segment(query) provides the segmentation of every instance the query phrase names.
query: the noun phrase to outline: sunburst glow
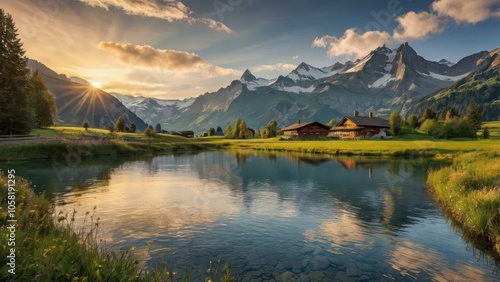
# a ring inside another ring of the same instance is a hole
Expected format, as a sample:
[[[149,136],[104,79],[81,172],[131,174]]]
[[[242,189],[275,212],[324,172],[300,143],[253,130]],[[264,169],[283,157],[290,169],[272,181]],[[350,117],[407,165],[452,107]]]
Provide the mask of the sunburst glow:
[[[93,81],[92,83],[91,81],[92,86],[96,88],[101,88],[102,84],[102,83],[97,81]]]

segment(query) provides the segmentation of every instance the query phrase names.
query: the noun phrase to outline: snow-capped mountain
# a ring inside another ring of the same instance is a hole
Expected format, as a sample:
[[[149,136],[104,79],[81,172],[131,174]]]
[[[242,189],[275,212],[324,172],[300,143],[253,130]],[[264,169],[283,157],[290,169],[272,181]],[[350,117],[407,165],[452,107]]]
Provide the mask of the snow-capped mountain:
[[[439,90],[450,86],[455,82],[487,67],[499,59],[485,51],[465,57],[454,64],[446,60],[430,61],[418,55],[406,42],[393,50],[385,46],[377,48],[361,59],[340,63],[325,67],[317,67],[302,63],[295,69],[286,75],[272,79],[258,78],[247,69],[239,80],[234,81],[228,86],[211,93],[206,93],[191,100],[182,102],[184,107],[179,106],[181,101],[172,102],[168,105],[144,101],[130,106],[131,110],[148,123],[160,122],[165,127],[175,126],[175,130],[190,129],[200,133],[211,127],[225,127],[239,117],[246,121],[248,126],[255,128],[261,128],[271,120],[276,120],[280,126],[285,126],[298,120],[317,120],[325,123],[334,118],[340,118],[355,111],[363,113],[371,112],[386,118],[394,109],[405,115],[409,108],[421,99]],[[126,100],[119,98],[127,106]]]
[[[249,90],[253,91],[260,87],[267,86],[270,84],[271,80],[270,80],[263,78],[257,78],[247,69],[243,74],[240,79],[241,82],[246,85]]]
[[[170,122],[178,117],[192,105],[196,98],[191,98],[180,100],[172,100],[152,98],[147,97],[127,95],[116,93],[110,93],[123,103],[126,107],[139,116],[144,117],[143,121],[154,126],[159,123],[167,130],[173,130],[166,127],[173,125]]]

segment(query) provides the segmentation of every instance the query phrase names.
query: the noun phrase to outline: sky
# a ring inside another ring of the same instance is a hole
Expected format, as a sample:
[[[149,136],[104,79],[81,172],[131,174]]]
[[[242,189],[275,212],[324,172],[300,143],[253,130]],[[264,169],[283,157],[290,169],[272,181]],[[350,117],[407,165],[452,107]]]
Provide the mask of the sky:
[[[490,51],[500,46],[500,0],[247,0],[16,0],[0,0],[0,7],[12,15],[28,57],[39,61],[59,73],[82,78],[109,92],[172,99],[183,99],[215,91],[241,76],[245,69],[250,69],[255,76],[269,79],[287,74],[303,61],[318,68],[361,58],[380,45],[395,48],[407,41],[418,54],[429,60],[438,61],[443,58],[455,62],[468,55],[484,50]]]

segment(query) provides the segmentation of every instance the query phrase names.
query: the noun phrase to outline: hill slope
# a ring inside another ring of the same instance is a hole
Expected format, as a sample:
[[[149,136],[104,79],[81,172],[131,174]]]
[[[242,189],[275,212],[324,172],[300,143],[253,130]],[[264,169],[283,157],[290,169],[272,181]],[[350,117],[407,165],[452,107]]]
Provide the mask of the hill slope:
[[[454,108],[460,115],[464,114],[470,100],[474,100],[479,106],[482,112],[482,116],[483,120],[496,120],[500,119],[500,49],[496,49],[488,54],[488,60],[489,64],[483,69],[473,73],[451,85],[450,87],[443,89],[419,101],[410,108],[409,112],[420,116],[428,106],[438,113],[438,117],[444,115],[449,107]]]
[[[33,71],[38,69],[45,82],[46,87],[55,94],[59,122],[79,125],[86,121],[90,123],[91,127],[106,128],[111,125],[115,124],[117,119],[122,115],[128,126],[131,122],[135,123],[138,130],[143,130],[147,127],[143,120],[127,108],[116,98],[110,94],[94,87],[88,84],[83,84],[74,82],[75,78],[69,79],[64,74],[58,74],[41,63],[34,60],[29,60],[28,67]]]

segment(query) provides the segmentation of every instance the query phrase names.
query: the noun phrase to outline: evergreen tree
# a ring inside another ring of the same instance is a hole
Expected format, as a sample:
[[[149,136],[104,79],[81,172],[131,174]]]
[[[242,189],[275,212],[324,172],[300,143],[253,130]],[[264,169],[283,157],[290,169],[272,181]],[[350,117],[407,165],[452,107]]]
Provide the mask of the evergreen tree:
[[[207,133],[208,136],[214,136],[215,134],[215,129],[214,128],[210,128]]]
[[[29,69],[27,69],[27,60],[24,56],[25,52],[22,47],[14,22],[11,16],[0,9],[0,134],[28,134],[31,130],[31,121],[28,106],[28,101]]]
[[[483,133],[482,135],[483,139],[489,139],[490,137],[490,133],[488,127],[486,127],[483,129]]]
[[[155,128],[155,132],[157,133],[161,133],[162,132],[162,128],[160,124],[158,122]]]
[[[482,124],[481,118],[481,114],[477,105],[472,99],[468,104],[464,118],[464,121],[468,124],[469,124],[471,128],[475,130],[479,130],[481,127],[481,122]]]
[[[419,122],[417,116],[413,114],[411,115],[410,115],[407,121],[407,123],[408,123],[410,127],[415,128],[417,128],[419,126]]]
[[[227,138],[231,138],[233,133],[232,127],[230,124],[226,127],[225,134],[224,136]]]
[[[458,116],[458,114],[454,108],[450,108],[446,111],[445,120],[448,121],[449,121]]]
[[[36,127],[40,128],[46,126],[52,126],[57,113],[57,109],[54,94],[47,89],[43,80],[38,70],[36,70],[30,79],[29,107],[31,111],[32,117]]]
[[[124,125],[124,120],[122,116],[120,116],[117,121],[115,125],[115,131],[119,132],[123,132],[124,131],[125,123]]]
[[[239,131],[239,139],[244,139],[246,138],[246,134],[247,128],[246,124],[243,120],[240,124]]]
[[[422,124],[428,119],[434,119],[436,118],[436,114],[430,107],[426,108],[420,120],[421,125]]]
[[[220,136],[224,135],[224,132],[223,132],[221,127],[219,125],[216,130],[216,135]]]
[[[136,124],[135,123],[131,123],[130,127],[130,131],[131,133],[135,133],[137,129],[136,126]]]
[[[89,126],[90,128],[89,122],[85,121],[82,126],[85,130],[86,131],[88,131]]]
[[[234,128],[233,131],[232,138],[239,138],[240,134],[240,129],[241,119],[239,118],[237,118],[235,122]]]
[[[399,134],[401,130],[402,126],[402,119],[397,110],[396,110],[392,112],[389,118],[390,132],[395,136]]]

